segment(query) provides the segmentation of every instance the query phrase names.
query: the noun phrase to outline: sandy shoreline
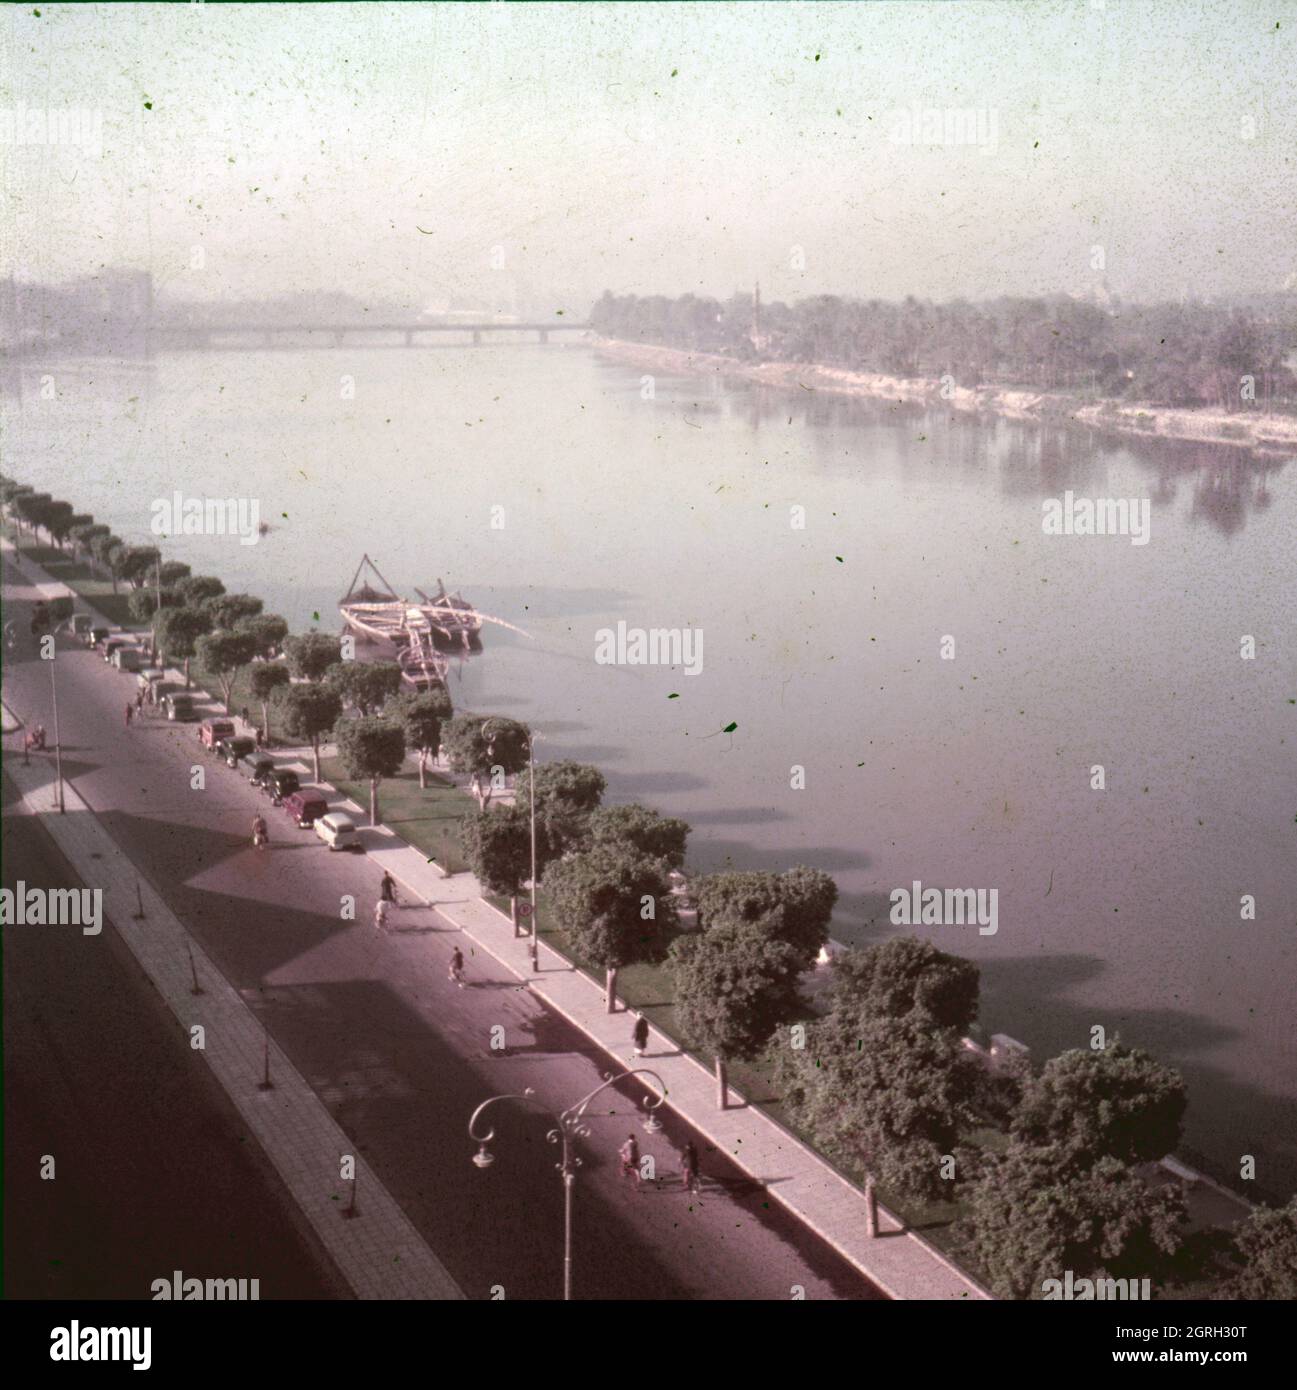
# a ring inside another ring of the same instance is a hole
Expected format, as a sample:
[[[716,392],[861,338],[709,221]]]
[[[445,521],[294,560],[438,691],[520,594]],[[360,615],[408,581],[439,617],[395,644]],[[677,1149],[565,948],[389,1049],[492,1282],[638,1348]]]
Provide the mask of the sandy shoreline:
[[[1226,445],[1269,454],[1297,453],[1297,418],[1253,411],[1228,414],[1216,411],[1086,402],[1061,393],[1042,393],[991,387],[974,389],[950,385],[944,392],[940,381],[855,372],[821,365],[780,362],[751,363],[719,355],[597,337],[590,340],[595,350],[646,369],[688,374],[736,376],[787,389],[823,390],[850,396],[918,403],[976,413],[993,413],[1024,420],[1059,423],[1070,421],[1092,428],[1145,437]]]

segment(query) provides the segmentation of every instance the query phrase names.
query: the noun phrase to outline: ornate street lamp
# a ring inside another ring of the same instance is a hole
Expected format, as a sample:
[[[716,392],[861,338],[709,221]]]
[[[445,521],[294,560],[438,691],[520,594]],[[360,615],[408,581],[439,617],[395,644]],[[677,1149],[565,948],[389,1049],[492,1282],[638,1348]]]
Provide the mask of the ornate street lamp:
[[[585,1111],[590,1102],[604,1090],[627,1077],[637,1075],[651,1077],[658,1089],[640,1102],[643,1112],[642,1125],[646,1132],[654,1133],[661,1129],[661,1124],[654,1113],[665,1101],[666,1088],[659,1075],[650,1069],[636,1068],[617,1075],[606,1073],[602,1083],[579,1101],[556,1115],[534,1099],[534,1088],[527,1087],[521,1095],[503,1095],[491,1097],[478,1106],[469,1120],[468,1135],[480,1147],[471,1161],[483,1171],[495,1161],[487,1145],[496,1137],[493,1128],[480,1133],[477,1128],[479,1119],[489,1107],[501,1101],[512,1100],[532,1105],[552,1120],[554,1126],[547,1134],[548,1142],[562,1145],[562,1160],[555,1165],[563,1180],[565,1199],[564,1222],[564,1301],[572,1301],[572,1207],[576,1173],[583,1161],[575,1152],[574,1142],[578,1137],[589,1138],[590,1131],[585,1121]]]

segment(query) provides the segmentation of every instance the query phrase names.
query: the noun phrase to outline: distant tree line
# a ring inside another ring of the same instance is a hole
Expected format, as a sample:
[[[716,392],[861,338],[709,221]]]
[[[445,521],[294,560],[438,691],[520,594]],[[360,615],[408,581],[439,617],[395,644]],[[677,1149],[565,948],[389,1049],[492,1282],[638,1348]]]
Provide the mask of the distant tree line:
[[[591,327],[606,337],[726,355],[745,360],[814,363],[856,371],[936,380],[948,374],[960,387],[1017,386],[1182,407],[1213,406],[1230,410],[1251,404],[1278,409],[1297,409],[1297,379],[1286,361],[1297,347],[1297,308],[1267,312],[1190,302],[1115,306],[1064,296],[936,303],[909,297],[900,303],[826,295],[756,306],[752,295],[738,293],[726,301],[696,296],[616,296],[606,290],[590,312]]]

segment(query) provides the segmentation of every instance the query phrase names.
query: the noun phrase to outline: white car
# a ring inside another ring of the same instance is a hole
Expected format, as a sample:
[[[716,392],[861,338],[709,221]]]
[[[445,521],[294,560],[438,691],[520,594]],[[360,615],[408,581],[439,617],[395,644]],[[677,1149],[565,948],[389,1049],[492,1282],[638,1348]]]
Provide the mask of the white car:
[[[326,845],[330,851],[339,850],[349,850],[358,845],[357,826],[348,814],[337,812],[331,812],[318,818],[314,824],[316,834]]]

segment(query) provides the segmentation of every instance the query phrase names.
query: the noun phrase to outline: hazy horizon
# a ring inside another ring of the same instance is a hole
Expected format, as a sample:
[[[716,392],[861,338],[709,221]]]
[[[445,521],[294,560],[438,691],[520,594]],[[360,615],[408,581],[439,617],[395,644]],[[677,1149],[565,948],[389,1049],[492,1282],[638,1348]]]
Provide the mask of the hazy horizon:
[[[5,9],[0,273],[28,280],[71,280],[109,266],[151,270],[161,293],[180,299],[264,298],[330,291],[414,307],[454,299],[582,311],[602,292],[726,297],[758,280],[771,300],[830,293],[891,300],[1085,292],[1103,282],[1125,300],[1247,296],[1293,285],[1294,2],[1256,9],[1198,4],[793,4],[689,5],[37,6]],[[30,126],[32,111],[62,130],[54,140]]]

